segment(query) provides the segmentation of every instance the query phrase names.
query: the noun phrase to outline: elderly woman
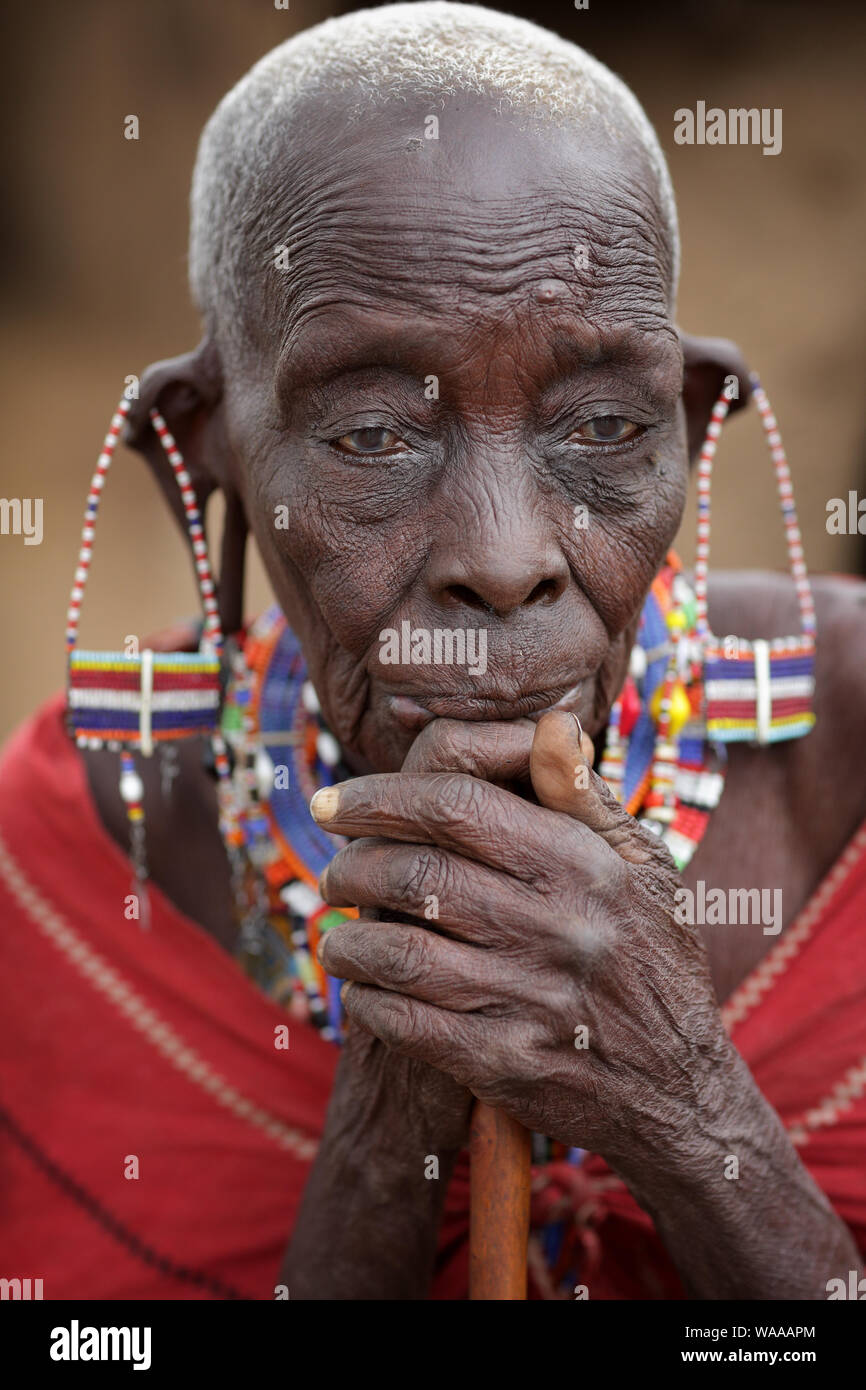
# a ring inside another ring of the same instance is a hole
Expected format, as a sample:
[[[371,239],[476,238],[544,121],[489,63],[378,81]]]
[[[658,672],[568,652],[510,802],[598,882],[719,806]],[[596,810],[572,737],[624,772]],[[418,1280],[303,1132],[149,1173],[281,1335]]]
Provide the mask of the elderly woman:
[[[425,1298],[466,1295],[467,1129],[475,1097],[532,1130],[536,1177],[530,1262],[533,1293],[549,1296],[825,1299],[857,1270],[866,1236],[866,955],[859,921],[866,906],[866,642],[862,587],[840,580],[816,583],[815,729],[797,648],[768,646],[811,616],[806,581],[754,574],[711,579],[708,628],[670,549],[715,398],[742,406],[752,388],[735,348],[680,333],[673,315],[679,254],[674,202],[661,150],[633,96],[589,55],[529,24],[469,6],[432,3],[389,7],[327,22],[269,53],[223,100],[203,135],[192,191],[191,280],[205,329],[198,349],[148,369],[126,427],[180,517],[191,517],[199,572],[208,574],[195,520],[215,489],[226,500],[218,601],[225,647],[222,732],[205,758],[201,738],[162,739],[151,717],[117,791],[118,749],[69,740],[59,699],[40,712],[6,750],[0,796],[4,1008],[5,1262],[44,1275],[45,1297]],[[279,605],[250,627],[241,625],[244,543],[253,532]],[[716,664],[750,653],[750,674],[712,714],[709,631],[733,635]],[[736,891],[769,907],[749,922],[719,915]],[[750,697],[758,735],[728,744]],[[161,645],[196,648],[198,631]]]

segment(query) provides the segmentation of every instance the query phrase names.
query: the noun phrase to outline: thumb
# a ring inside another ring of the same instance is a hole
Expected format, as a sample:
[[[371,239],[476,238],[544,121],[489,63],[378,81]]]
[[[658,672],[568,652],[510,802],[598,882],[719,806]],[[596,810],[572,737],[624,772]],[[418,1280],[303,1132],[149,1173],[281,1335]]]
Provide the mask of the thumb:
[[[644,865],[651,857],[651,848],[637,824],[616,799],[605,782],[592,769],[594,750],[592,740],[583,731],[576,716],[566,711],[550,711],[537,724],[530,754],[530,771],[533,788],[540,803],[549,809],[564,813],[580,821],[606,841],[625,861]]]

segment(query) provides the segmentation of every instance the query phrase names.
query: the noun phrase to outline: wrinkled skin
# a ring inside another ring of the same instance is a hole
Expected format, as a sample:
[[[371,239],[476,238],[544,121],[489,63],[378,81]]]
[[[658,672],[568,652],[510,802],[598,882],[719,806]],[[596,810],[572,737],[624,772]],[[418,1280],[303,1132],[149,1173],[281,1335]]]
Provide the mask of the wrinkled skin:
[[[357,143],[311,173],[308,199],[289,244],[298,247],[273,376],[234,376],[226,389],[235,446],[246,462],[243,482],[246,511],[284,611],[300,635],[329,725],[368,767],[397,771],[418,729],[394,719],[394,696],[413,697],[438,715],[502,718],[541,710],[574,689],[570,703],[591,733],[600,727],[621,680],[641,603],[679,524],[688,476],[681,400],[683,354],[669,315],[665,244],[635,188],[648,181],[640,158],[612,166],[613,150],[588,170],[585,150],[555,128],[540,134],[512,132],[506,160],[491,164],[490,145],[503,127],[484,105],[443,119],[441,139],[408,152],[394,129],[412,132],[419,118],[387,112],[372,119],[364,145],[373,168],[360,167]],[[486,627],[488,673],[476,678],[457,666],[390,668],[379,663],[380,632],[408,619],[414,627]],[[635,437],[613,446],[578,437],[586,422],[609,415],[633,422]],[[396,443],[389,451],[367,456],[334,449],[333,440],[382,427]],[[575,272],[572,247],[585,243],[603,269]],[[277,530],[272,522],[278,505],[287,504],[292,525]],[[552,190],[562,185],[574,192],[551,213]],[[439,401],[425,400],[425,379],[438,377]],[[588,527],[575,529],[575,506],[588,507]],[[342,231],[325,239],[319,229],[333,224]],[[353,224],[341,227],[349,203]]]
[[[334,905],[379,906],[423,920],[430,894],[437,900],[436,928],[382,922],[374,933],[366,921],[337,926],[323,939],[322,964],[335,975],[357,982],[343,989],[350,1016],[394,1047],[444,1068],[490,1105],[503,1106],[526,1126],[565,1142],[618,1156],[639,1138],[648,1087],[681,1103],[727,1053],[698,928],[676,925],[671,908],[679,877],[664,845],[633,822],[588,767],[570,714],[547,714],[532,742],[533,726],[506,725],[506,742],[523,755],[541,807],[483,780],[482,773],[502,766],[503,726],[481,725],[470,750],[465,725],[439,720],[420,735],[413,752],[444,771],[393,779],[375,775],[343,784],[336,810],[322,823],[357,839],[338,854],[322,878],[326,898]],[[575,1052],[575,1028],[585,1025],[589,1047]],[[319,796],[313,811],[320,820],[332,793]],[[463,754],[475,771],[470,775],[454,771]]]
[[[132,435],[164,483],[167,474],[146,425],[148,406],[158,401],[184,448],[200,497],[221,486],[228,515],[221,598],[224,614],[239,609],[239,538],[250,525],[281,607],[298,633],[327,719],[358,777],[314,809],[327,827],[355,839],[330,865],[321,889],[328,902],[362,906],[362,919],[328,933],[322,963],[348,982],[344,1004],[353,1023],[287,1266],[294,1297],[355,1297],[363,1270],[383,1298],[424,1294],[441,1198],[414,1180],[416,1154],[441,1153],[444,1175],[465,1138],[472,1094],[542,1132],[604,1154],[652,1214],[690,1290],[704,1296],[811,1296],[853,1256],[850,1239],[816,1190],[722,1029],[705,942],[671,917],[678,878],[667,853],[616,806],[595,774],[577,790],[577,714],[589,736],[599,736],[623,678],[642,603],[680,523],[693,448],[726,372],[746,373],[734,349],[680,338],[671,316],[668,252],[644,155],[596,127],[522,132],[474,99],[455,99],[441,113],[439,142],[416,142],[426,108],[388,108],[348,134],[339,103],[310,112],[308,145],[271,181],[269,217],[288,219],[292,279],[249,277],[251,340],[242,351],[218,340],[146,373]],[[486,628],[488,672],[475,678],[459,667],[382,666],[379,633],[408,619],[413,627]],[[771,765],[735,754],[728,794],[749,838],[796,810],[783,749]],[[195,902],[173,843],[153,870],[174,897],[228,943],[226,879],[217,844],[202,845],[214,869]],[[754,871],[777,873],[801,899],[861,806],[852,796],[809,863],[764,845]],[[762,1174],[736,1212],[716,1162],[736,1142]],[[717,967],[736,981],[768,943],[751,938]],[[791,1258],[783,1228],[792,1202],[811,1261]],[[726,831],[715,831],[714,863],[729,872]],[[339,1228],[343,1262],[322,1263]],[[792,629],[788,594],[770,613]],[[574,245],[588,247],[589,269],[574,269]],[[91,769],[105,820],[117,817]],[[439,897],[439,920],[424,920],[427,895]],[[290,529],[274,527],[278,506],[288,505]],[[577,1026],[588,1026],[589,1048],[574,1048]],[[425,398],[429,375],[438,377],[439,400]],[[575,527],[575,507],[587,508],[588,527]]]

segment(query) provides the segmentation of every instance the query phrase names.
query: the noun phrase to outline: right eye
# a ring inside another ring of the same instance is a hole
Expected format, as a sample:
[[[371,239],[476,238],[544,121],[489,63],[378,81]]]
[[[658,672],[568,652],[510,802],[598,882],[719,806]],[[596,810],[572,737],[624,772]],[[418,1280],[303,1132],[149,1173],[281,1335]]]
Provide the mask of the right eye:
[[[393,431],[385,427],[374,426],[356,429],[342,436],[334,442],[335,447],[347,453],[359,456],[372,456],[396,452],[398,447],[405,447],[404,441]]]

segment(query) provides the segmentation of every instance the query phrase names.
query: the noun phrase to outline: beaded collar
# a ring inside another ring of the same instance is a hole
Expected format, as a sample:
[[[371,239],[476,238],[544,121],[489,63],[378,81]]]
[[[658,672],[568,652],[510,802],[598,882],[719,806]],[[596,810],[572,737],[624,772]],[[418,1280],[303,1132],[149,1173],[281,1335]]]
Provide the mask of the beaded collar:
[[[317,789],[353,775],[342,762],[339,746],[322,721],[315,691],[308,680],[300,645],[277,607],[271,607],[254,623],[240,643],[232,643],[221,731],[228,753],[230,776],[219,779],[220,823],[230,862],[239,928],[238,957],[248,976],[295,1017],[312,1023],[328,1041],[340,1040],[343,1021],[338,982],[325,973],[314,954],[321,934],[357,912],[332,909],[318,896],[318,878],[344,840],[321,829],[309,814],[309,802]]]
[[[628,812],[664,840],[680,871],[688,864],[705,832],[710,816],[722,796],[726,766],[726,747],[707,734],[704,680],[704,647],[699,633],[697,597],[683,576],[678,558],[670,553],[644,604],[626,682],[612,708],[599,772]]]
[[[320,935],[356,912],[329,908],[317,894],[318,877],[344,840],[321,829],[309,816],[309,800],[318,787],[351,777],[337,743],[324,724],[298,641],[278,608],[272,606],[229,651],[229,677],[221,725],[231,775],[220,777],[220,823],[230,860],[239,927],[238,958],[251,978],[295,1017],[312,1022],[327,1040],[339,1041],[343,1027],[338,983],[323,971],[315,955]],[[723,789],[725,750],[707,739],[703,722],[702,653],[696,634],[695,597],[671,554],[645,601],[627,681],[612,710],[600,772],[629,811],[665,840],[681,869],[695,851]]]

